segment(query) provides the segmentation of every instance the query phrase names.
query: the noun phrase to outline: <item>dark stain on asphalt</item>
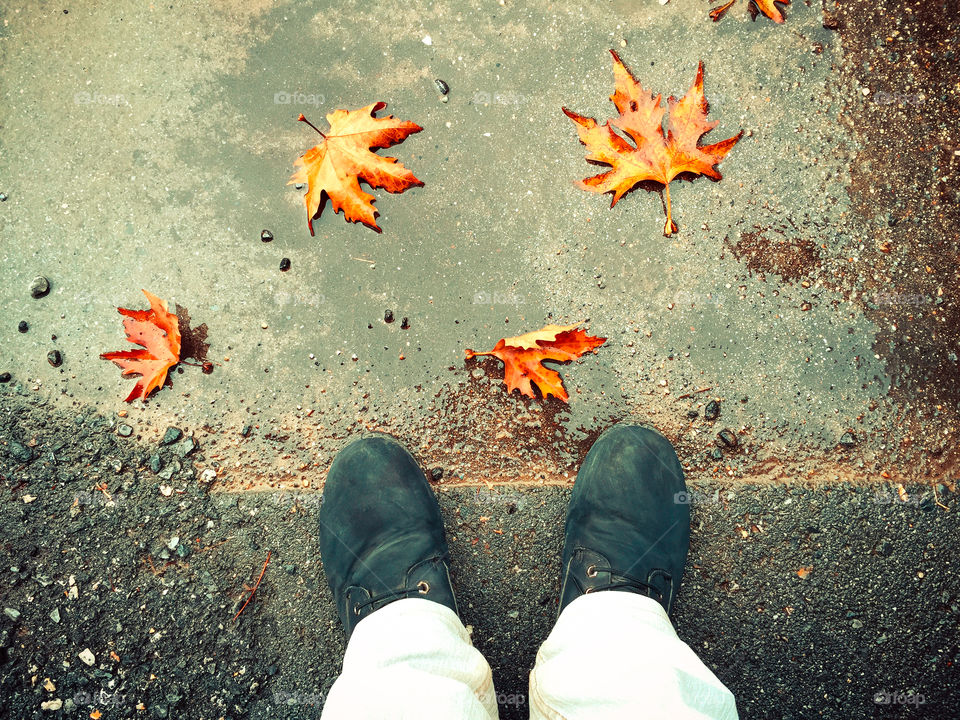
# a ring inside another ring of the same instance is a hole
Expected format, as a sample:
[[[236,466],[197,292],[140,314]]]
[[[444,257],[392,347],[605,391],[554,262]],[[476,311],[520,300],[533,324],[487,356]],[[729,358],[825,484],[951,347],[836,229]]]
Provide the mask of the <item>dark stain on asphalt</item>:
[[[816,274],[822,263],[820,251],[816,244],[809,240],[787,237],[784,229],[766,229],[756,226],[752,232],[740,232],[740,239],[734,244],[727,238],[727,244],[730,248],[736,260],[746,265],[749,271],[765,281],[767,273],[777,275],[784,282],[791,283],[808,276]]]
[[[206,361],[210,345],[206,341],[208,334],[208,327],[205,323],[195,327],[191,327],[191,319],[188,309],[179,305],[176,306],[178,321],[178,325],[181,336],[181,358],[192,358],[202,363]]]

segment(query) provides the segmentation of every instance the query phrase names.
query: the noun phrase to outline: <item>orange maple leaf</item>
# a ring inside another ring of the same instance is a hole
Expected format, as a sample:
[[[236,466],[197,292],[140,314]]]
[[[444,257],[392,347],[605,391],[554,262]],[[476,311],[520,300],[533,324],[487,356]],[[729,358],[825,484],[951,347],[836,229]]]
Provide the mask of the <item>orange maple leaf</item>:
[[[504,380],[509,393],[518,388],[523,396],[535,397],[531,383],[536,384],[544,398],[552,395],[568,403],[568,395],[557,372],[542,365],[543,360],[566,362],[577,358],[589,350],[593,350],[605,342],[606,338],[588,336],[585,331],[578,329],[579,323],[567,326],[549,325],[539,330],[515,337],[501,339],[491,351],[485,352],[465,351],[468,359],[480,356],[492,355],[504,362],[505,372]]]
[[[790,0],[752,0],[757,9],[765,15],[773,20],[777,23],[783,23],[785,19],[781,11],[776,7],[775,1],[785,5],[790,5]],[[710,11],[710,17],[716,22],[720,20],[731,6],[737,1],[735,0],[728,0],[728,1]],[[753,11],[755,20],[756,15],[756,11]]]
[[[372,204],[375,198],[361,189],[359,181],[363,181],[372,188],[382,188],[392,193],[401,193],[410,188],[424,185],[412,173],[394,158],[377,155],[372,149],[391,147],[423,129],[414,122],[396,120],[392,115],[377,119],[374,114],[387,106],[385,102],[377,102],[356,111],[336,110],[326,116],[330,129],[324,134],[301,114],[298,119],[308,124],[322,136],[323,140],[300,157],[294,163],[297,168],[288,183],[307,183],[308,189],[305,197],[310,233],[314,234],[312,221],[321,214],[326,198],[330,198],[335,214],[343,209],[346,221],[360,222],[381,233],[376,222],[377,212]]]
[[[610,98],[621,116],[600,126],[595,120],[563,108],[563,112],[576,123],[579,139],[588,149],[587,162],[611,166],[611,170],[578,182],[579,187],[589,192],[613,193],[612,208],[629,189],[644,181],[654,181],[664,186],[666,217],[664,235],[668,237],[678,229],[672,220],[669,186],[671,181],[682,173],[707,176],[717,181],[723,176],[713,167],[723,160],[742,135],[742,131],[737,135],[726,140],[706,146],[698,146],[700,138],[718,124],[707,120],[708,105],[703,92],[703,62],[700,63],[694,84],[680,101],[670,96],[668,134],[664,138],[661,95],[654,96],[643,89],[623,63],[615,51],[611,50],[615,80],[615,92]],[[616,132],[614,127],[628,136],[632,143]]]
[[[146,349],[141,349],[103,353],[99,357],[113,362],[122,369],[122,376],[137,374],[141,375],[125,402],[130,402],[138,397],[145,400],[152,391],[162,386],[167,376],[167,371],[180,361],[181,336],[176,315],[169,312],[167,302],[143,290],[150,304],[150,310],[132,310],[118,307],[118,312],[125,316],[123,323],[127,336],[127,340]]]

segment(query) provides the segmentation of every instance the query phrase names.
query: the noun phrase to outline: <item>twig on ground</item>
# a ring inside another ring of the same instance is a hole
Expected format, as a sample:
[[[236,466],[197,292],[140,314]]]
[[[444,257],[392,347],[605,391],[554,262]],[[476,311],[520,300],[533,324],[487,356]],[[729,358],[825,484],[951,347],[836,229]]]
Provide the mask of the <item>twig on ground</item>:
[[[677,399],[685,399],[691,397],[695,394],[706,392],[713,389],[711,387],[704,387],[691,392],[685,393],[677,397]]]
[[[233,620],[236,620],[243,611],[256,592],[261,582],[273,551],[268,551],[267,556],[262,568],[259,576],[254,586],[250,589],[250,593],[244,603],[234,617]]]
[[[935,483],[931,482],[931,486],[933,490],[935,502],[936,504],[945,510],[949,510],[949,507],[943,504],[939,499],[938,494]]]

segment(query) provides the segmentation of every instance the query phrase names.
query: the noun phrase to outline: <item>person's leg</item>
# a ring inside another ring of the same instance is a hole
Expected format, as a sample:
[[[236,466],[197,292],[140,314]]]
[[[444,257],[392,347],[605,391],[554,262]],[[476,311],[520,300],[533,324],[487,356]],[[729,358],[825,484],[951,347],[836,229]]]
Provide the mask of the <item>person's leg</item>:
[[[657,431],[623,424],[606,431],[589,451],[575,483],[567,516],[559,618],[539,652],[530,679],[531,719],[570,720],[629,718],[738,718],[733,695],[677,636],[669,618],[684,569],[689,541],[689,505],[682,494],[686,492],[682,469],[671,444]]]
[[[433,492],[413,457],[392,437],[377,435],[354,442],[338,454],[328,474],[319,515],[319,544],[324,570],[348,639],[342,672],[331,689],[322,714],[323,720],[424,719],[496,720],[497,708],[490,667],[470,642],[469,635],[459,619],[448,570],[449,557],[440,512]]]

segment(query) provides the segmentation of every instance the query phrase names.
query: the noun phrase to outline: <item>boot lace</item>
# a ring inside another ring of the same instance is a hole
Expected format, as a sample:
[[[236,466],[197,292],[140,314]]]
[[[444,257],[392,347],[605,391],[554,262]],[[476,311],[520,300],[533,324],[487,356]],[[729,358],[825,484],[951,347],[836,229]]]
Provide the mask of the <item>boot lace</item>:
[[[408,597],[415,594],[426,595],[430,590],[430,585],[426,581],[421,580],[415,586],[397,590],[393,590],[376,595],[372,595],[370,599],[354,605],[354,613],[359,616],[363,610],[370,606],[375,606],[379,603],[384,602],[389,602],[399,598]]]
[[[600,572],[610,573],[612,582],[586,588],[573,576],[580,589],[584,593],[623,588],[633,588],[650,597],[657,596],[658,601],[662,604],[664,599],[663,592],[656,587],[634,576],[619,571],[613,568],[592,565],[587,568],[586,573],[588,577],[594,577]]]

